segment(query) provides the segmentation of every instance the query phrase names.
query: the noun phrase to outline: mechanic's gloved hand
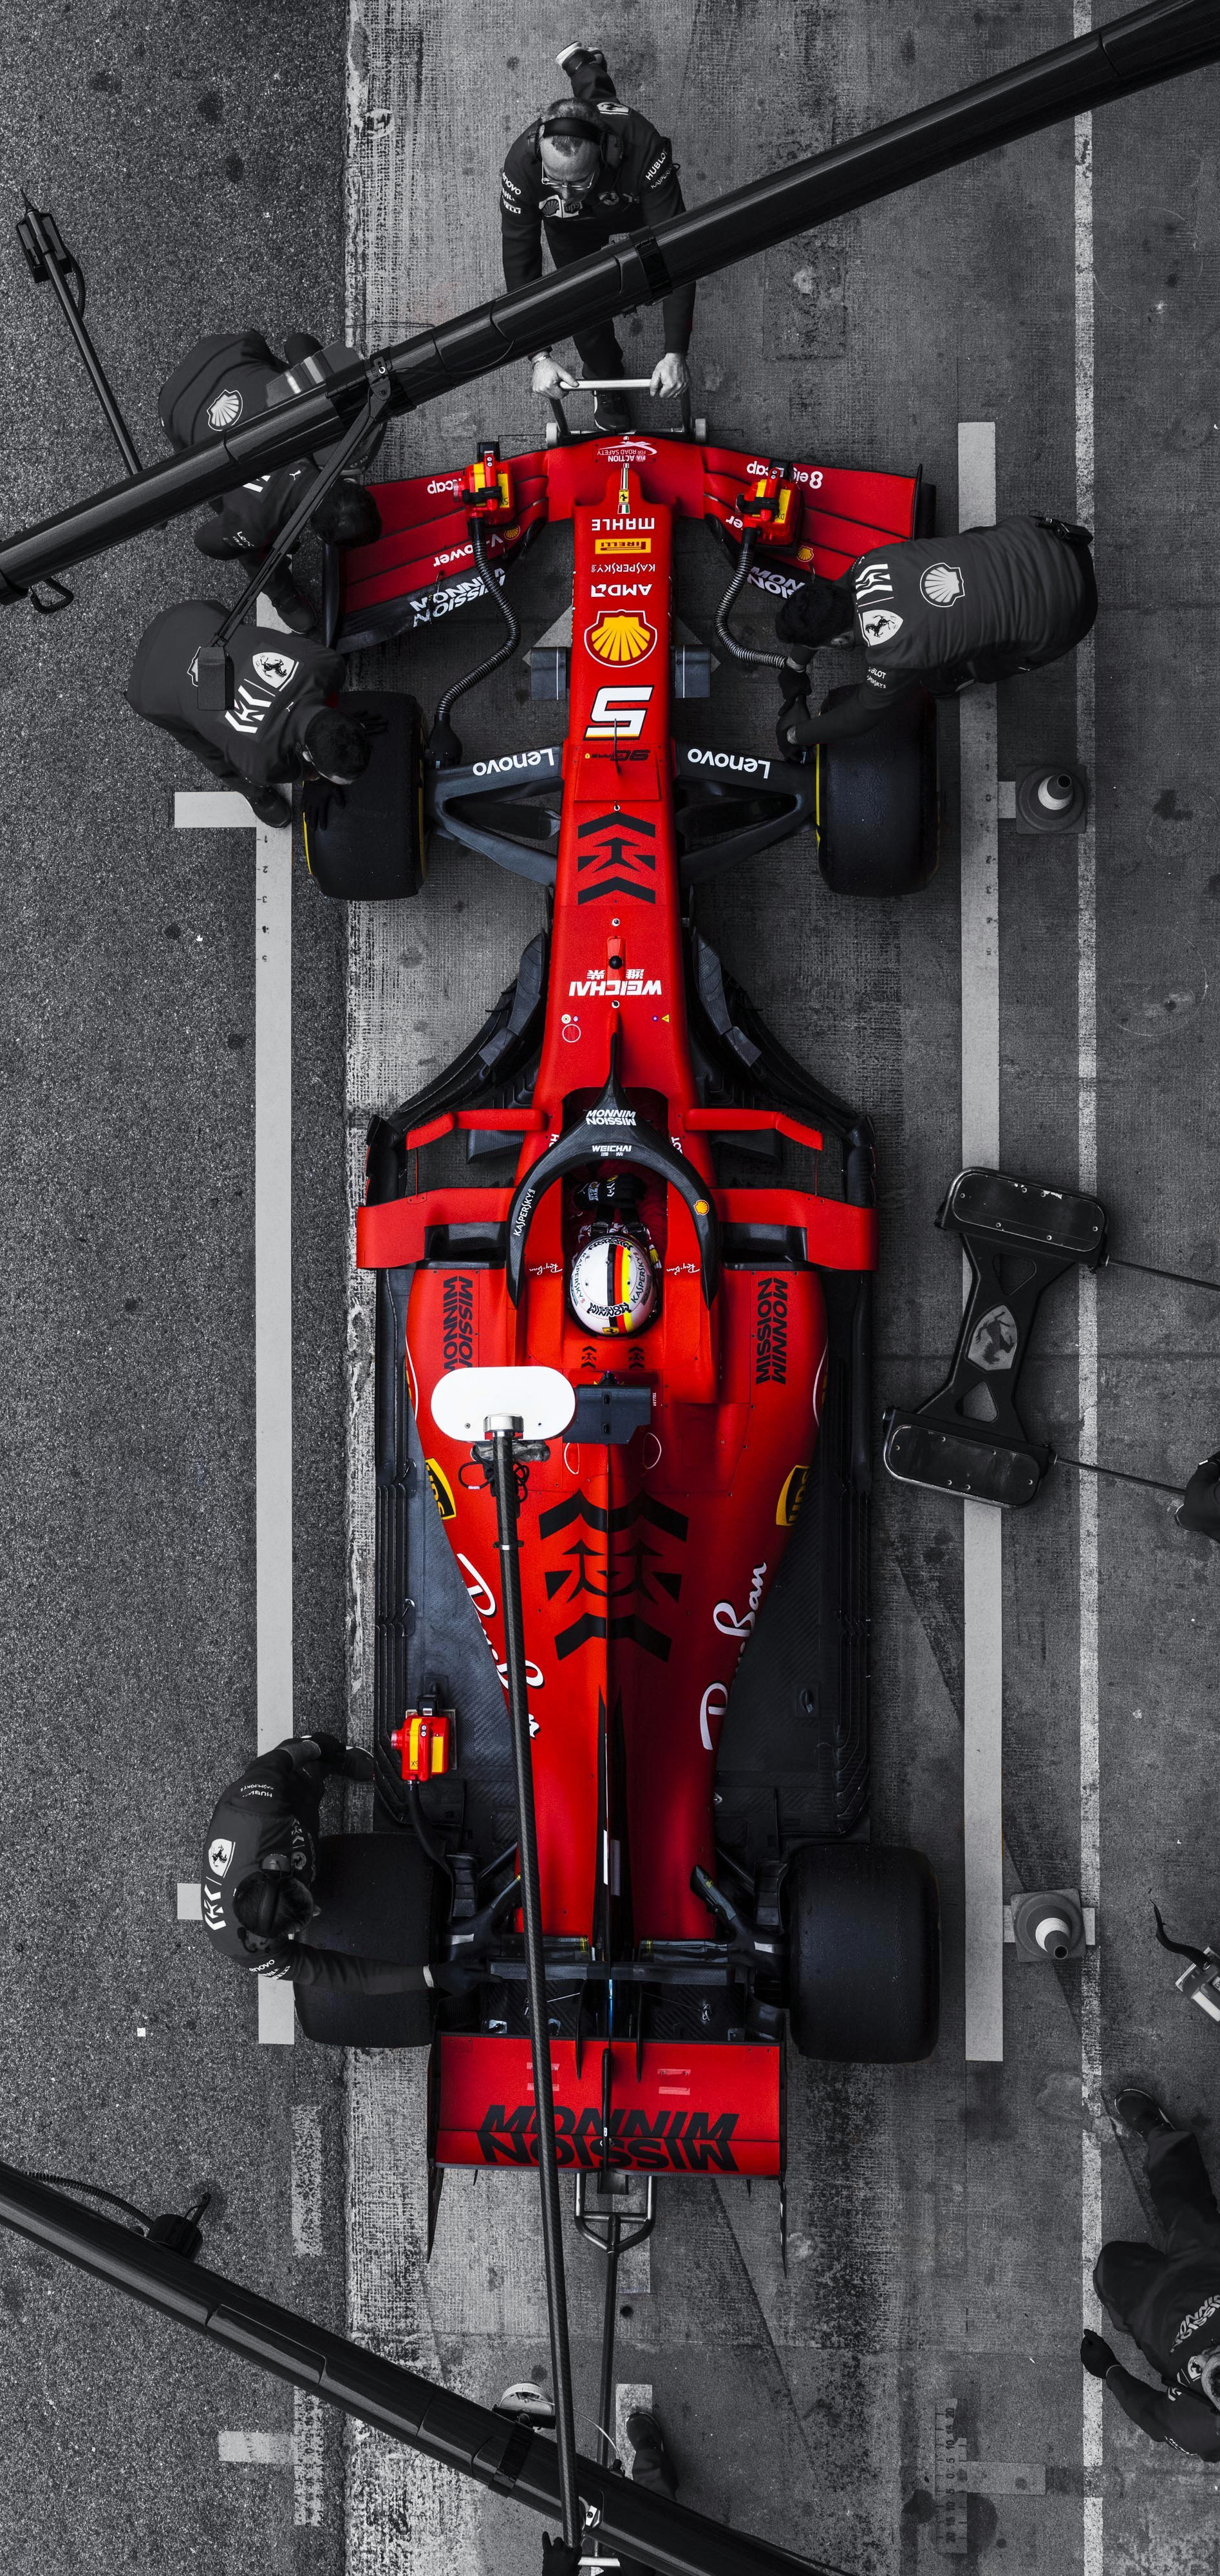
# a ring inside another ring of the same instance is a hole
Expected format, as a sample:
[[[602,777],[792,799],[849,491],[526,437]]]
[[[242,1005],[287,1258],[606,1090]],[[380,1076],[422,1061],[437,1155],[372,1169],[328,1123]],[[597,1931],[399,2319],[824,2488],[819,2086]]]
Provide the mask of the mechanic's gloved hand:
[[[1098,2379],[1104,2379],[1109,2369],[1117,2364],[1117,2357],[1104,2338],[1091,2330],[1087,2330],[1083,2335],[1080,2348],[1080,2358],[1085,2371]]]
[[[679,397],[690,385],[690,375],[685,356],[675,352],[667,352],[654,368],[648,389],[653,397]]]
[[[1189,1480],[1183,1502],[1176,1515],[1177,1525],[1187,1530],[1220,1541],[1220,1451],[1200,1463]]]
[[[578,2576],[581,2557],[579,2545],[571,2547],[561,2539],[552,2539],[549,2535],[543,2534],[543,2576]]]
[[[474,1991],[484,1979],[485,1971],[477,1960],[465,1961],[438,1961],[428,1963],[427,1974],[431,1989],[438,1994],[450,1997],[462,1997]]]
[[[317,1744],[324,1771],[338,1771],[342,1776],[367,1782],[374,1778],[374,1768],[371,1756],[362,1748],[350,1745],[333,1733],[321,1730],[313,1730],[312,1741]]]
[[[575,390],[578,380],[552,358],[548,352],[536,354],[532,363],[531,390],[536,395],[547,395]]]

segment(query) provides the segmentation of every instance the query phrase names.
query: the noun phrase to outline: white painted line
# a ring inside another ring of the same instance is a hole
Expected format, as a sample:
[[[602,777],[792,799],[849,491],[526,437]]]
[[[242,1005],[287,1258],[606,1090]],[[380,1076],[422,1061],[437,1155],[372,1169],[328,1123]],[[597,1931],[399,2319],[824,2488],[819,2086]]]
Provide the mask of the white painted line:
[[[293,1731],[291,1224],[292,1057],[291,1052],[291,832],[258,824],[244,796],[228,791],[184,791],[174,795],[176,828],[253,828],[255,832],[255,1241],[257,1750],[266,1751]],[[290,2045],[296,2037],[292,1985],[263,1977],[257,1981],[258,2036],[261,2044]],[[288,631],[264,594],[255,609],[260,624]]]
[[[1002,1513],[993,1507],[964,1503],[964,1734],[965,2056],[968,2062],[998,2062],[1003,2056],[1002,1711]],[[1000,1149],[999,1078],[998,792],[996,690],[990,685],[966,691],[959,703],[961,792],[962,1165],[998,1166]],[[958,423],[959,527],[993,525],[996,517],[995,423]]]
[[[256,817],[246,798],[236,791],[213,790],[209,791],[176,791],[174,797],[174,826],[178,829],[256,829]]]
[[[615,2390],[615,2418],[612,2430],[616,2449],[626,2475],[630,2475],[635,2455],[634,2446],[629,2443],[626,2430],[628,2418],[635,2411],[651,2412],[653,2407],[653,2387],[651,2383],[619,2383]]]
[[[300,2388],[294,2390],[293,2470],[294,2474],[294,2526],[298,2528],[319,2528],[323,2519],[323,2411],[320,2399]]]
[[[202,1885],[197,1882],[178,1882],[176,1888],[176,1913],[178,1922],[193,1922],[202,1920]]]
[[[294,2253],[302,2257],[322,2255],[322,2148],[320,2107],[315,2104],[294,2105],[292,2117],[291,2180],[291,2219]]]
[[[1099,1480],[1081,1476],[1078,1481],[1081,1893],[1083,1906],[1096,1908],[1100,1893],[1099,1660]],[[1094,382],[1095,347],[1092,122],[1085,116],[1076,120],[1074,135],[1075,376],[1076,384],[1076,519],[1092,527],[1095,499]],[[1092,1946],[1082,1962],[1081,2002],[1082,2158],[1081,2183],[1081,2316],[1085,2328],[1099,2329],[1102,2322],[1091,2278],[1102,2243],[1101,2139],[1108,2127],[1102,2099],[1101,1948]],[[1091,795],[1084,829],[1078,837],[1078,1164],[1080,1188],[1091,1195],[1097,1186],[1096,801]],[[1103,2384],[1082,2372],[1083,2576],[1104,2576]],[[1084,1457],[1097,1456],[1098,1378],[1097,1290],[1095,1273],[1081,1270],[1078,1281],[1078,1396]],[[1093,774],[1095,758],[1095,636],[1091,633],[1076,650],[1077,760],[1087,776]],[[1074,34],[1088,34],[1092,25],[1091,0],[1073,0]]]
[[[217,2435],[219,2463],[224,2466],[292,2467],[294,2462],[294,2435],[290,2432],[284,2433],[238,2430],[221,2430]]]

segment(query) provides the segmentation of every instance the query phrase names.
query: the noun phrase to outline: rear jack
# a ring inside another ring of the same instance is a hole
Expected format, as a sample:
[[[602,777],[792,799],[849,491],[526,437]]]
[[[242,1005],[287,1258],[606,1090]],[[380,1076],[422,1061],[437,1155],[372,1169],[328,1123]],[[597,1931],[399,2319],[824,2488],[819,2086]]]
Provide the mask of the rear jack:
[[[634,2176],[622,2171],[604,2170],[595,2175],[578,2171],[575,2184],[575,2218],[578,2229],[605,2257],[606,2267],[596,2432],[598,2439],[596,2458],[606,2466],[614,2466],[617,2449],[613,2431],[614,2375],[619,2265],[622,2254],[646,2241],[654,2229],[656,2217],[656,2177],[647,2176],[645,2207],[642,2215],[626,2206]],[[591,2206],[591,2186],[595,2188],[597,2198]]]

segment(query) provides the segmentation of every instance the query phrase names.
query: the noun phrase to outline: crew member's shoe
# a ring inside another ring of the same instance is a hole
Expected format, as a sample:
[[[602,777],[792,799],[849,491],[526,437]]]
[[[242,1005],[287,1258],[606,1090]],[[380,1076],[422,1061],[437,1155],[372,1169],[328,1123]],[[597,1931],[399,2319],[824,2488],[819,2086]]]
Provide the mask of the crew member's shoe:
[[[291,799],[273,787],[260,790],[247,786],[244,791],[247,801],[259,822],[271,829],[290,829],[293,819]]]
[[[603,391],[595,397],[594,426],[602,435],[621,435],[630,432],[632,424],[629,402],[624,394]]]
[[[556,2420],[553,2402],[546,2392],[533,2383],[513,2383],[497,2402],[495,2411],[543,2430],[552,2429]]]
[[[265,586],[266,594],[277,613],[292,632],[306,636],[316,631],[318,620],[314,607],[297,586],[286,566],[281,565]]]
[[[1115,2099],[1115,2111],[1120,2121],[1146,2141],[1158,2133],[1172,2130],[1174,2125],[1151,2093],[1133,2087],[1123,2090]]]
[[[657,2417],[650,2411],[636,2410],[627,2418],[626,2437],[633,2450],[632,2480],[655,2492],[660,2492],[672,2499],[677,2495],[678,2481]]]

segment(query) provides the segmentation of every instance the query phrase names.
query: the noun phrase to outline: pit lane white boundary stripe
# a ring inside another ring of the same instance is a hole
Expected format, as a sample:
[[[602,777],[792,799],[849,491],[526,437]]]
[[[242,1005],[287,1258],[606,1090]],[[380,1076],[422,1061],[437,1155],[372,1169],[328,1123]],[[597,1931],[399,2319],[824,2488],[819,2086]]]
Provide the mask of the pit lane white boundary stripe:
[[[1003,2057],[1002,1709],[1002,1512],[985,1504],[963,1504],[964,1598],[963,1758],[965,2057],[968,2062],[997,2062]],[[999,1163],[999,1092],[998,775],[996,690],[988,686],[971,689],[959,701],[961,788],[962,1163],[995,1166]],[[996,514],[995,423],[962,421],[958,425],[959,528],[994,524]]]
[[[257,1750],[262,1753],[293,1731],[291,1214],[292,1050],[291,1001],[292,832],[259,825],[246,799],[234,791],[177,791],[173,824],[180,829],[254,829],[255,835],[255,1362]],[[261,1978],[256,1985],[259,2044],[290,2045],[296,2037],[293,1992],[289,1984]],[[288,630],[261,593],[255,610],[260,624]]]
[[[1099,1481],[1083,1475],[1078,1479],[1081,1891],[1083,1903],[1097,1906],[1100,1894],[1099,1665]],[[1085,525],[1095,524],[1095,348],[1092,120],[1087,115],[1076,120],[1074,138],[1076,518]],[[1108,2128],[1102,2100],[1101,1950],[1099,1944],[1087,1950],[1081,1968],[1082,2171],[1081,2176],[1081,2309],[1083,2326],[1099,2329],[1102,2324],[1091,2273],[1102,2245],[1102,2139]],[[1078,1147],[1080,1188],[1093,1195],[1097,1177],[1096,847],[1094,795],[1078,844]],[[1103,2383],[1082,2373],[1083,2576],[1104,2576]],[[1096,1274],[1081,1270],[1078,1283],[1080,1455],[1097,1456],[1098,1339]],[[1088,777],[1095,769],[1095,631],[1076,649],[1077,759]],[[1088,34],[1092,28],[1092,0],[1074,0],[1074,35]]]

